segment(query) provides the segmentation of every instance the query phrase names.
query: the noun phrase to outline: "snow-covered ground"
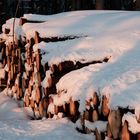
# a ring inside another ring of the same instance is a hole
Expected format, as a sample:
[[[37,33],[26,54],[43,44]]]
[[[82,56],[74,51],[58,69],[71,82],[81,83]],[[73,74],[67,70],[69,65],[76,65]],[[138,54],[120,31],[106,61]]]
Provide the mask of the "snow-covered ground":
[[[42,140],[46,139],[51,140],[63,140],[61,139],[69,140],[73,139],[78,140],[92,140],[95,138],[94,135],[86,135],[78,133],[75,128],[75,125],[66,118],[61,119],[57,120],[47,119],[49,120],[29,120],[27,116],[25,115],[27,110],[23,108],[19,108],[18,104],[15,101],[8,97],[3,93],[1,93],[0,96],[0,140],[19,140],[17,139],[24,140]]]

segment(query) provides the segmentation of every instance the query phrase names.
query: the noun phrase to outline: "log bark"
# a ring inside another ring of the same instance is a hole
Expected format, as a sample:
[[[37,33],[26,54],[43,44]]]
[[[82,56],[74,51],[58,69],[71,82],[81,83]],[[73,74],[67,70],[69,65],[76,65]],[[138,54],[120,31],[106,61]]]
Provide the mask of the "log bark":
[[[28,87],[29,94],[31,94],[32,90],[33,90],[33,86],[29,84]]]
[[[11,65],[11,69],[10,67],[11,71],[11,80],[15,79],[14,78],[14,68],[12,64]]]
[[[30,103],[31,108],[35,108],[35,103],[33,99],[32,100],[31,98]]]
[[[37,72],[37,74],[38,86],[39,88],[41,85],[41,79],[40,72]]]
[[[90,110],[85,110],[84,112],[85,120],[89,120],[89,114],[90,116],[89,111]]]
[[[39,87],[37,87],[36,89],[35,100],[36,98],[36,103],[40,103],[39,102],[41,99],[41,93]]]
[[[140,113],[138,118],[137,116],[136,118],[138,123],[140,123]]]
[[[40,51],[38,50],[36,54],[36,66],[38,71],[40,71],[41,64],[41,60]]]
[[[6,56],[8,56],[10,55],[9,52],[10,54],[8,46],[6,46]]]
[[[2,59],[4,59],[6,56],[6,46],[1,48]]]
[[[111,131],[109,123],[107,125],[107,137],[111,139],[112,139],[113,136]]]
[[[71,98],[70,100],[70,114],[71,116],[75,116],[76,114],[76,108],[75,103]]]
[[[53,81],[51,77],[49,77],[48,80],[48,88],[52,87],[53,85]]]
[[[137,140],[140,140],[140,132],[138,133],[137,134]]]
[[[17,92],[17,99],[19,100],[23,97],[22,90],[19,86]]]
[[[79,117],[79,110],[78,112],[79,105],[78,101],[73,101],[71,97],[70,100],[69,106],[70,108],[69,107],[70,113],[70,117],[73,122],[75,122]]]
[[[42,101],[39,102],[39,111],[41,118],[43,117],[47,117],[47,110],[49,103],[49,99],[48,98],[44,98],[40,100]]]
[[[29,99],[29,95],[25,95],[24,99],[25,97],[25,102],[24,100],[25,104],[24,102],[25,107],[29,107],[30,102]]]

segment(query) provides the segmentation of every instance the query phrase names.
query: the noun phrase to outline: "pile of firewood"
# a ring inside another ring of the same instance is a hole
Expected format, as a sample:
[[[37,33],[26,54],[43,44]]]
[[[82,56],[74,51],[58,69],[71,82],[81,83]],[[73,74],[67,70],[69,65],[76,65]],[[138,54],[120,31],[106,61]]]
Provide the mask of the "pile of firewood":
[[[125,121],[122,125],[122,118],[125,113],[130,112],[134,113],[134,110],[119,108],[116,110],[111,110],[108,106],[109,100],[106,96],[98,97],[98,95],[95,91],[93,94],[93,97],[87,101],[85,99],[85,109],[83,112],[79,112],[79,101],[74,101],[70,97],[69,102],[60,106],[55,105],[53,99],[53,95],[57,95],[59,97],[61,93],[57,93],[56,89],[56,85],[60,78],[70,71],[78,69],[91,64],[106,62],[108,61],[108,58],[104,58],[104,60],[100,61],[94,61],[86,63],[82,63],[78,62],[76,63],[69,61],[62,62],[57,65],[48,66],[47,61],[45,65],[41,65],[41,53],[39,49],[35,52],[33,50],[33,45],[42,41],[62,41],[68,39],[73,39],[76,37],[54,38],[40,38],[38,33],[36,31],[35,37],[29,40],[27,39],[24,41],[21,39],[5,43],[7,41],[1,38],[0,44],[0,48],[2,56],[2,61],[1,59],[2,66],[5,71],[5,78],[1,79],[1,86],[4,84],[7,89],[7,94],[15,99],[19,100],[23,100],[24,106],[32,108],[34,115],[34,119],[39,119],[45,117],[50,118],[54,117],[59,118],[63,116],[69,117],[75,123],[79,118],[82,127],[77,129],[82,132],[86,133],[91,132],[95,133],[97,140],[102,140],[106,137],[112,139],[117,139],[126,140],[135,139],[140,140],[140,133],[132,134],[129,130],[129,122]],[[99,121],[107,121],[106,131],[101,132],[97,129],[91,130],[86,126],[85,122],[89,121],[93,123]],[[25,19],[21,18],[19,25],[23,25],[25,22],[29,22]],[[45,87],[42,86],[42,82],[44,79],[47,80],[48,85]],[[8,38],[9,29],[5,29],[4,33]],[[46,72],[48,72],[48,77],[45,77]],[[139,123],[139,117],[138,120]]]

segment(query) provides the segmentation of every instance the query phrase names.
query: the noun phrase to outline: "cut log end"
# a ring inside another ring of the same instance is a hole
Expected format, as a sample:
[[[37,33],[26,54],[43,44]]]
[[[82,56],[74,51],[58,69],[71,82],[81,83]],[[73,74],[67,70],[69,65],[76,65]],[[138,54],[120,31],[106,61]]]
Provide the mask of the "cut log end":
[[[128,123],[129,122],[125,121],[122,128],[121,136],[121,140],[130,140],[130,134],[128,128]]]
[[[106,117],[110,114],[109,113],[110,110],[108,106],[109,100],[106,96],[103,96],[102,99],[102,103],[101,110],[104,117]]]
[[[35,44],[36,44],[40,43],[40,39],[39,34],[36,30],[34,40]]]

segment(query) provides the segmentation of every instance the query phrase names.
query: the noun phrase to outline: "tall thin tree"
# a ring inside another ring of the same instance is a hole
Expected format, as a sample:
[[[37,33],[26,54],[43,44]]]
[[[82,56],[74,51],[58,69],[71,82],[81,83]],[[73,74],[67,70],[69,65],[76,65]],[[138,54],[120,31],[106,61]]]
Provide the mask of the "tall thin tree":
[[[19,8],[20,2],[22,0],[18,0],[15,13],[13,23],[13,47],[15,47],[15,24],[17,13]]]

